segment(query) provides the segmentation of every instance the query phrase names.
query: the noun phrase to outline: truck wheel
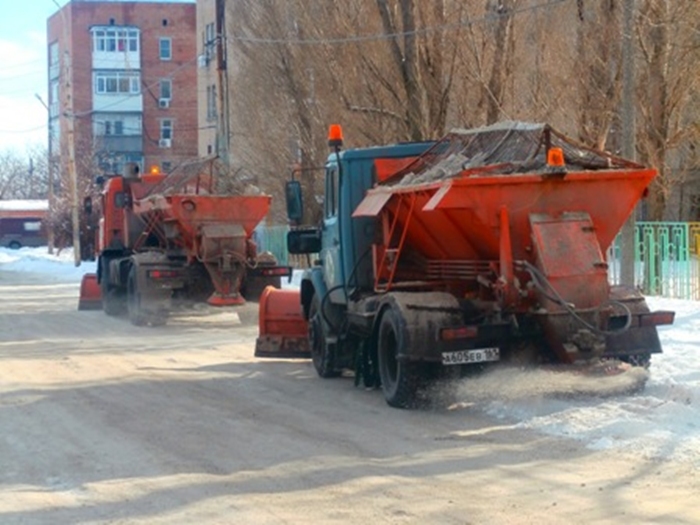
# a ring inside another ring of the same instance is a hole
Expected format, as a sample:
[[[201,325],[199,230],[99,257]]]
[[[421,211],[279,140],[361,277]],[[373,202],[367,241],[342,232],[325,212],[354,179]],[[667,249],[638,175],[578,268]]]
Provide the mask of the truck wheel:
[[[107,275],[103,274],[100,283],[103,310],[106,315],[111,316],[117,316],[123,314],[127,308],[124,300],[123,293],[112,286],[108,283]]]
[[[16,241],[11,241],[8,246],[11,249],[20,249],[22,246],[20,242]]]
[[[313,364],[319,376],[323,378],[339,377],[340,372],[334,370],[333,363],[334,357],[326,342],[327,331],[326,326],[321,313],[321,300],[318,295],[314,295],[310,306],[309,315],[309,337]]]
[[[141,300],[137,285],[136,267],[132,266],[130,270],[127,282],[127,304],[128,316],[131,323],[136,326],[144,326],[147,322],[147,317],[142,310],[141,305]]]
[[[244,280],[241,287],[241,293],[247,301],[258,302],[262,293],[267,286],[272,286],[279,289],[281,288],[281,276],[256,276],[254,277],[249,277]]]
[[[403,332],[400,328],[398,316],[394,310],[388,309],[383,315],[380,322],[378,334],[378,365],[382,388],[386,400],[389,405],[398,408],[412,408],[416,403],[418,390],[421,380],[421,368],[419,364],[398,360],[399,349],[406,343]]]

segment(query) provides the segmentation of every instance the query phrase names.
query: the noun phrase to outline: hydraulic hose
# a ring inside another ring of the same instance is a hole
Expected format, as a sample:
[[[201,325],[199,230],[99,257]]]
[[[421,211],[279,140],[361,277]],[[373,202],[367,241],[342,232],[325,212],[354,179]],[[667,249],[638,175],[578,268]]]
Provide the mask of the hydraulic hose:
[[[586,328],[599,335],[605,336],[622,334],[630,329],[632,321],[632,314],[628,306],[620,301],[609,299],[598,306],[595,310],[599,312],[607,305],[616,305],[624,310],[626,317],[626,322],[622,328],[614,330],[602,330],[583,319],[569,303],[565,301],[547,278],[541,271],[541,270],[527,261],[516,261],[516,265],[523,267],[530,274],[533,283],[540,293],[551,301],[561,306],[575,319]]]

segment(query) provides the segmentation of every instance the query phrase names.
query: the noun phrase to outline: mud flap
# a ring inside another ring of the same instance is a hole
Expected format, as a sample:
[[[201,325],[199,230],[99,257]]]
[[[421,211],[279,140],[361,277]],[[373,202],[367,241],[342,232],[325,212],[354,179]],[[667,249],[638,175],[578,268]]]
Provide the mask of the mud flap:
[[[93,273],[86,273],[81,280],[78,309],[79,311],[88,310],[101,310],[102,308],[101,290],[97,280],[97,275]]]

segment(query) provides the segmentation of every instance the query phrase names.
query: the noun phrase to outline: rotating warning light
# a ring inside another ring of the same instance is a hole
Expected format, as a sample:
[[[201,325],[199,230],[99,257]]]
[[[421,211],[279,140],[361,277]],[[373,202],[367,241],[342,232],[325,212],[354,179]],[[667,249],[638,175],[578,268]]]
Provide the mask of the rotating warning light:
[[[338,124],[331,124],[329,128],[328,137],[328,143],[329,147],[340,148],[343,144],[343,135],[341,126]]]
[[[562,148],[553,147],[548,150],[547,155],[547,162],[548,166],[553,167],[565,167],[565,161],[564,154]]]

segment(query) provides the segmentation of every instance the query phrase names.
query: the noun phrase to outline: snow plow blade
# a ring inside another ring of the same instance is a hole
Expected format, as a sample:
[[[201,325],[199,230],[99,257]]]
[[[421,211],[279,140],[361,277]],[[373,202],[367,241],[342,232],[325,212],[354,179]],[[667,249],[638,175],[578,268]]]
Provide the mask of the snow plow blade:
[[[78,306],[78,310],[101,310],[102,306],[101,293],[96,274],[89,273],[84,275],[81,281],[79,302]]]
[[[263,358],[310,358],[310,353],[308,339],[308,325],[303,316],[300,298],[300,292],[296,290],[281,290],[268,285],[261,294],[259,302],[259,336],[256,341],[255,356]]]

